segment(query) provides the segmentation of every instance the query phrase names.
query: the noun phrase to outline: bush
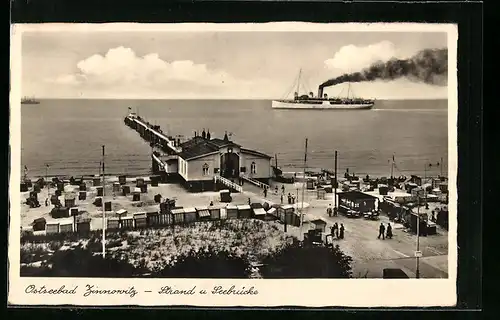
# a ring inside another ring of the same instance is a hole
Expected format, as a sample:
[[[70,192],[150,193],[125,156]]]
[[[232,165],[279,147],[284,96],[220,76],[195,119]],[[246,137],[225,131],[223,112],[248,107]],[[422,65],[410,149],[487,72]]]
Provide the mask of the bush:
[[[49,262],[52,266],[45,276],[60,277],[111,277],[115,278],[120,277],[133,277],[136,273],[135,268],[127,262],[107,256],[104,260],[102,256],[94,255],[90,250],[79,248],[75,248],[74,250],[57,251]]]
[[[193,250],[177,258],[177,262],[152,275],[153,277],[174,278],[248,278],[250,274],[250,266],[246,256],[237,256],[227,251],[217,251],[213,248],[208,248],[197,251]]]
[[[264,266],[260,272],[263,278],[351,278],[351,266],[352,258],[344,254],[340,249],[338,245],[334,247],[328,247],[320,246],[316,247],[302,246],[299,242],[285,246],[282,250],[270,255],[263,259]]]

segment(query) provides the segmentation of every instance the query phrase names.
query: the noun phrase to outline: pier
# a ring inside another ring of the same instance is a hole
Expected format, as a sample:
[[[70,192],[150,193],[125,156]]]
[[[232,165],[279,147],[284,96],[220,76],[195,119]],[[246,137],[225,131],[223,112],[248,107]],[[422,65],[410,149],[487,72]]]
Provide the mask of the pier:
[[[269,181],[272,177],[270,160],[271,156],[254,150],[246,149],[230,140],[226,131],[221,139],[212,137],[210,131],[195,132],[191,138],[185,141],[164,134],[159,125],[153,125],[133,112],[124,118],[125,124],[139,133],[142,138],[149,143],[152,148],[152,166],[153,174],[159,174],[166,180],[179,182],[187,189],[192,192],[211,191],[227,188],[235,192],[242,192],[243,181],[246,181],[260,188],[269,188]]]

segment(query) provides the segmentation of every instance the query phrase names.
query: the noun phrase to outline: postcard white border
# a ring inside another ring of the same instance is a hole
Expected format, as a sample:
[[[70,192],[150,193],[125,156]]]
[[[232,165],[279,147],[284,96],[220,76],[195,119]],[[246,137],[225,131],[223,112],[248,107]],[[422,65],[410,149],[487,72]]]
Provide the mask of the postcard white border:
[[[10,184],[9,275],[8,302],[12,305],[75,305],[98,306],[117,305],[172,306],[185,305],[211,307],[264,307],[287,306],[322,307],[342,306],[347,307],[397,307],[426,306],[454,306],[456,302],[457,254],[457,167],[458,163],[457,144],[458,87],[457,78],[457,50],[458,30],[455,24],[376,23],[323,24],[296,22],[255,24],[207,24],[203,23],[169,24],[144,24],[124,23],[102,24],[47,24],[13,25],[11,29],[11,70],[10,131],[11,161]],[[175,31],[206,32],[210,31],[253,32],[257,31],[306,32],[446,32],[448,36],[449,79],[448,84],[448,140],[449,208],[450,212],[449,231],[448,279],[417,279],[401,280],[379,279],[360,279],[338,280],[334,279],[278,280],[246,279],[241,280],[159,279],[97,279],[75,278],[20,278],[20,221],[19,214],[11,214],[20,211],[20,182],[21,112],[20,104],[21,92],[21,34],[28,31],[49,32],[95,32],[126,31],[143,32],[160,31],[164,32]],[[256,295],[234,296],[197,295],[189,296],[161,296],[156,293],[164,284],[186,289],[196,285],[197,289],[210,289],[216,285],[229,286],[234,284],[238,287],[254,287],[260,293]],[[132,298],[125,295],[83,297],[83,289],[87,283],[101,288],[127,289],[132,286],[140,293]],[[79,285],[79,295],[31,295],[24,292],[29,284],[57,288],[64,285],[68,288]]]

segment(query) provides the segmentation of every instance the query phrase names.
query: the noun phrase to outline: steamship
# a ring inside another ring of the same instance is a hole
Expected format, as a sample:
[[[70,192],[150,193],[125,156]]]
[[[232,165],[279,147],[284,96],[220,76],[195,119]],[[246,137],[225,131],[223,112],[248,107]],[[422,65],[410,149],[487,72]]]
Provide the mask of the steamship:
[[[34,98],[30,97],[23,97],[21,100],[21,104],[39,104],[40,102]]]
[[[358,98],[349,95],[352,91],[349,82],[348,85],[349,85],[347,97],[341,98],[340,97],[334,98],[330,98],[325,94],[323,92],[323,87],[320,85],[318,89],[318,93],[315,98],[312,92],[307,95],[299,95],[301,74],[301,70],[299,73],[296,90],[293,99],[273,100],[272,103],[272,108],[277,109],[330,109],[353,110],[364,110],[373,108],[375,101],[372,99],[366,99]]]

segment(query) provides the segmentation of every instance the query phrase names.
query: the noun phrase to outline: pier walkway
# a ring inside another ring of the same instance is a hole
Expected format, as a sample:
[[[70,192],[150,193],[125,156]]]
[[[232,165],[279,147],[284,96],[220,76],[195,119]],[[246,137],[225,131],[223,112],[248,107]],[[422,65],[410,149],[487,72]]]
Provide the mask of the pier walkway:
[[[125,119],[125,123],[129,126],[133,128],[146,140],[153,144],[161,146],[165,151],[169,151],[173,153],[177,153],[181,152],[181,148],[177,146],[174,138],[168,137],[162,133],[158,127],[156,128],[152,125],[143,121],[142,119],[135,115],[128,115]]]

